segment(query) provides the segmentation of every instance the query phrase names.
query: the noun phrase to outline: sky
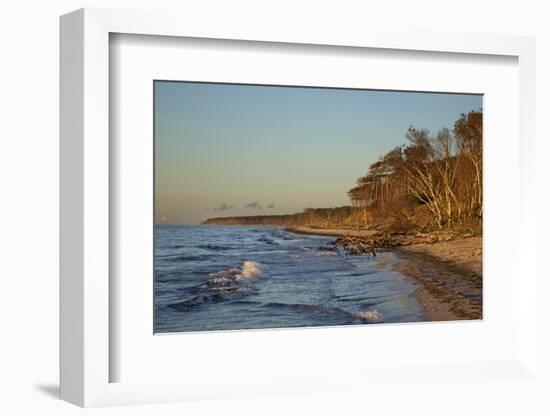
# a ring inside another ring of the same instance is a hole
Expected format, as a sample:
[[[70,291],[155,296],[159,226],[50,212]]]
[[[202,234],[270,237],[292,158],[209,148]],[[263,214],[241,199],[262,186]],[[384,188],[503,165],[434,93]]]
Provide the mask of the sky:
[[[155,81],[155,223],[197,224],[208,218],[228,216],[286,214],[298,212],[308,207],[330,207],[348,205],[347,191],[354,186],[356,179],[366,173],[370,164],[395,147],[406,143],[405,134],[410,125],[435,132],[444,127],[451,128],[461,113],[482,109],[482,95],[335,89]]]

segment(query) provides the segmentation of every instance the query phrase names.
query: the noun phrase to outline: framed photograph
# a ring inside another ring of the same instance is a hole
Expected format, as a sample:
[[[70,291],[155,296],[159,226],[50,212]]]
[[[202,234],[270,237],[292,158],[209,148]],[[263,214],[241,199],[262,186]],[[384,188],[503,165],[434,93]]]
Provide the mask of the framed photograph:
[[[348,325],[482,319],[482,228],[483,126],[482,95],[266,85],[237,84],[155,80],[154,85],[155,204],[154,269],[155,333]],[[412,123],[429,123],[429,128],[413,127]]]
[[[405,383],[464,378],[473,383],[483,380],[523,380],[535,375],[536,326],[529,316],[536,315],[533,239],[529,174],[535,166],[531,147],[534,138],[534,39],[476,34],[369,32],[340,35],[244,24],[237,33],[230,21],[205,28],[186,15],[86,9],[61,17],[61,398],[84,407],[272,394],[321,392],[375,386],[389,374]]]

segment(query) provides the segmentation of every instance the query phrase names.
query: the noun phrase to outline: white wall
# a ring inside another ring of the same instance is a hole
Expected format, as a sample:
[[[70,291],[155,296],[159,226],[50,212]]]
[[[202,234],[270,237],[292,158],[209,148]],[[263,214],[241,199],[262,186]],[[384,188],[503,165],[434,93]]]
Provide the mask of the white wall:
[[[56,399],[58,366],[58,16],[83,6],[175,10],[192,13],[207,21],[210,13],[224,14],[229,19],[236,15],[265,16],[289,24],[322,24],[331,32],[348,25],[389,25],[447,30],[536,35],[538,39],[538,98],[540,174],[548,175],[548,167],[542,166],[544,157],[550,151],[546,118],[550,111],[550,13],[545,10],[545,1],[482,1],[478,0],[434,1],[417,0],[357,2],[287,1],[211,1],[115,0],[109,1],[14,0],[3,2],[0,11],[0,32],[2,59],[0,66],[0,176],[2,195],[0,206],[0,309],[2,337],[0,348],[0,411],[4,414],[73,414],[81,410]],[[313,397],[290,397],[130,408],[100,409],[99,414],[217,414],[381,413],[436,414],[550,414],[543,386],[496,384],[488,383],[482,386],[451,385],[412,389],[388,388],[374,397],[367,390],[362,398],[343,393]],[[544,193],[540,200],[540,251],[548,230],[548,219],[542,216],[550,199]],[[548,332],[540,332],[544,350],[550,351]],[[549,308],[544,301],[539,308],[548,324]],[[540,274],[550,277],[549,268],[540,260]],[[550,285],[543,283],[540,299],[545,300]],[[548,371],[548,359],[542,354],[543,364]]]

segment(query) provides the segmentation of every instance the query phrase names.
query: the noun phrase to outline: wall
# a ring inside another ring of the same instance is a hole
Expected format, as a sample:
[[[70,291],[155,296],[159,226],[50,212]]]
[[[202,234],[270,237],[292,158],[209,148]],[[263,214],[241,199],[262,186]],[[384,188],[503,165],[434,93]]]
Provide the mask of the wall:
[[[545,2],[530,1],[405,1],[368,2],[274,1],[143,1],[115,0],[109,1],[21,0],[3,3],[0,15],[2,51],[0,100],[0,165],[3,196],[0,206],[0,280],[0,315],[2,319],[2,341],[0,345],[0,408],[3,414],[31,414],[39,412],[63,415],[77,413],[80,409],[57,400],[58,332],[58,16],[83,6],[147,9],[181,10],[207,22],[209,14],[262,16],[281,21],[281,25],[292,24],[325,24],[330,32],[349,25],[367,26],[383,24],[398,27],[417,27],[444,30],[536,35],[538,39],[538,71],[539,189],[543,189],[542,174],[548,180],[548,168],[542,165],[543,159],[550,149],[545,115],[550,113],[550,32]],[[342,392],[331,395],[209,402],[132,408],[102,409],[99,414],[146,414],[152,411],[161,414],[292,414],[365,412],[428,414],[542,414],[549,411],[544,399],[542,385],[487,384],[482,387],[459,384],[453,385],[411,388],[388,387],[374,397],[368,391],[361,395]],[[539,196],[540,216],[539,249],[541,254],[549,221],[544,214],[549,197],[543,193]],[[542,347],[549,351],[548,334],[541,331]],[[548,266],[539,261],[539,274],[549,276]],[[540,302],[541,316],[549,317],[547,303]],[[548,293],[549,285],[544,281],[539,289],[540,294]],[[543,355],[542,360],[547,369],[548,360]]]

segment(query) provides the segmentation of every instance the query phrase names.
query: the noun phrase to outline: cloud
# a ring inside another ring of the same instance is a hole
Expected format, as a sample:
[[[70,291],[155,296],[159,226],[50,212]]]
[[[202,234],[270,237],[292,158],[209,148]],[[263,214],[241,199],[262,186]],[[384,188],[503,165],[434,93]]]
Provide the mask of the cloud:
[[[261,209],[262,207],[260,203],[255,201],[244,205],[245,208],[256,209]]]
[[[267,209],[271,209],[275,208],[275,203],[270,203],[267,205]]]
[[[233,205],[230,205],[225,203],[221,203],[219,206],[212,208],[216,211],[222,211],[229,210],[233,209]]]

